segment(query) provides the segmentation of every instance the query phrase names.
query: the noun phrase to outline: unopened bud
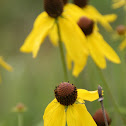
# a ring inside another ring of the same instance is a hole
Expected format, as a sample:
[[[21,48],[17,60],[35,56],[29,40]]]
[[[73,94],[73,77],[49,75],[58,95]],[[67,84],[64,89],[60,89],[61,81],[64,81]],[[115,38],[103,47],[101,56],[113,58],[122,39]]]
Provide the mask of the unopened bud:
[[[27,109],[24,104],[20,103],[18,103],[13,109],[12,111],[15,112],[25,112]]]
[[[116,29],[117,33],[120,35],[124,35],[126,32],[126,27],[123,25],[119,25]]]
[[[94,121],[96,122],[97,126],[105,126],[104,118],[103,114],[102,109],[98,109],[93,116]],[[109,117],[106,111],[105,112],[108,124],[109,125],[110,125],[112,121]]]

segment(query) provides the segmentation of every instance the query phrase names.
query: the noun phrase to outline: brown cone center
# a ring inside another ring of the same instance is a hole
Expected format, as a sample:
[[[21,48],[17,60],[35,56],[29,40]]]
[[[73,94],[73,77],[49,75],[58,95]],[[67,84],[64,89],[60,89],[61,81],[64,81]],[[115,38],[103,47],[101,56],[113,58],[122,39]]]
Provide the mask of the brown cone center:
[[[63,7],[64,5],[62,0],[44,0],[44,6],[45,10],[48,14],[50,16],[54,18],[56,18],[61,15],[63,11]]]
[[[74,4],[80,7],[81,8],[85,7],[88,3],[88,0],[73,0]]]
[[[77,97],[77,90],[75,86],[74,85],[67,82],[64,82],[60,83],[58,87],[56,87],[55,91],[54,89],[55,95],[55,96],[58,102],[61,102],[59,103],[66,106],[71,105],[76,101]]]
[[[85,35],[90,35],[92,33],[94,25],[94,22],[86,17],[81,17],[78,22],[79,27],[81,28]]]

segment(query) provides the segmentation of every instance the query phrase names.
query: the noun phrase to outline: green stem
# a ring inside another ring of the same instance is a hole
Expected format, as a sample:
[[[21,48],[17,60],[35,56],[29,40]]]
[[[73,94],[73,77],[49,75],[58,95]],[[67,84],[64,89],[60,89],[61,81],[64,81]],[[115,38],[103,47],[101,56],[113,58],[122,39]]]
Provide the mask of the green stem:
[[[22,113],[18,113],[18,126],[23,126],[23,118]]]
[[[57,25],[57,29],[59,40],[58,42],[59,44],[60,53],[63,67],[64,75],[65,82],[66,81],[68,81],[68,78],[66,65],[65,58],[64,54],[63,47],[61,39],[60,28],[59,27],[58,20],[56,20]]]
[[[99,67],[97,67],[99,74],[100,75],[104,85],[105,86],[107,90],[109,95],[114,107],[115,111],[117,111],[117,112],[120,116],[124,124],[125,125],[126,125],[126,121],[123,116],[122,113],[121,113],[117,103],[116,102],[114,98],[108,85],[101,70]]]

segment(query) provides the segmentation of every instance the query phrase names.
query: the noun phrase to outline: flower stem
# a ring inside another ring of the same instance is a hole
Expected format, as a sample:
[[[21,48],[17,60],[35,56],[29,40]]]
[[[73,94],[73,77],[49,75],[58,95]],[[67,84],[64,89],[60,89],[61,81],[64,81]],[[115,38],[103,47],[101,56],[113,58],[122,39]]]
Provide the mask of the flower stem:
[[[102,88],[99,84],[98,88],[99,98],[98,100],[101,104],[101,106],[103,114],[105,125],[106,126],[108,126],[108,123],[107,118],[105,112],[103,101],[104,99],[102,95]]]
[[[117,111],[117,112],[120,116],[124,124],[125,125],[126,125],[126,121],[123,116],[122,113],[121,113],[117,103],[116,102],[114,98],[108,85],[101,70],[99,67],[97,67],[99,74],[100,75],[104,85],[105,86],[107,90],[109,95],[114,107],[115,111]]]
[[[66,81],[68,81],[68,77],[66,65],[65,58],[64,54],[63,47],[61,39],[60,29],[59,24],[57,19],[56,21],[57,25],[57,29],[59,40],[58,42],[59,44],[60,53],[63,67],[64,75],[65,82]]]
[[[19,112],[18,115],[18,126],[23,126],[23,120],[22,113]]]

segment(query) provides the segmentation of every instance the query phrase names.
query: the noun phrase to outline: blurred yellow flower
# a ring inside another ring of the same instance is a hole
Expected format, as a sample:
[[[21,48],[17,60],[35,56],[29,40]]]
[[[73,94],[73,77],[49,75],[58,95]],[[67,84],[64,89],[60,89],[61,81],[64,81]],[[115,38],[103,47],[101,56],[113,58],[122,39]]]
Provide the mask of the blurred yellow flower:
[[[57,23],[58,23],[60,31],[61,37],[61,39],[65,46],[67,52],[68,52],[72,59],[73,60],[77,62],[81,62],[83,55],[88,54],[87,44],[86,42],[86,38],[83,34],[81,30],[78,26],[70,17],[64,10],[62,13],[55,17],[54,18],[54,14],[50,14],[50,12],[42,12],[37,18],[34,23],[33,29],[32,30],[28,37],[26,39],[24,43],[21,47],[20,50],[23,52],[28,53],[32,52],[33,53],[33,57],[36,57],[39,49],[42,43],[43,43],[46,36],[51,33],[52,29],[57,28]],[[50,8],[57,9],[55,6],[55,8],[50,4]],[[58,44],[53,41],[51,41],[54,45]],[[57,35],[57,30],[56,33],[57,39],[59,39]],[[58,1],[56,2],[61,2],[59,1]],[[47,5],[47,4],[48,3],[44,4]],[[49,10],[47,9],[46,9],[44,10]],[[55,11],[59,12],[57,10]],[[51,11],[52,12],[55,10]],[[50,2],[50,0],[48,1]],[[55,36],[54,37],[55,39]]]
[[[113,2],[112,8],[115,9],[119,8],[124,6],[124,10],[126,10],[126,0],[113,0],[114,4]]]
[[[4,68],[9,71],[12,71],[12,67],[3,60],[2,56],[0,56],[0,65]],[[0,83],[1,81],[1,76],[0,78]]]
[[[116,53],[107,43],[103,38],[102,36],[97,30],[96,24],[93,23],[93,21],[88,19],[89,18],[83,17],[78,21],[78,24],[86,36],[87,40],[88,47],[89,51],[89,54],[92,58],[96,64],[96,65],[102,69],[106,68],[106,58],[114,63],[120,64],[119,63],[121,62],[120,59]],[[73,74],[73,75],[77,77],[79,74],[84,68],[87,62],[87,56],[83,57],[83,62],[79,63],[74,62],[69,55],[68,53],[67,55],[67,61],[68,69],[71,69],[72,67],[72,62],[74,63]]]
[[[91,101],[93,101],[99,98],[98,93],[98,91],[88,91],[84,89],[76,89],[76,87],[72,84],[66,82],[62,82],[55,90],[55,96],[56,98],[46,107],[43,118],[44,120],[44,126],[66,126],[66,122],[68,126],[97,126],[95,122],[89,112],[87,111],[84,100]]]
[[[119,46],[120,51],[121,50],[124,50],[126,47],[126,26],[122,25],[119,25],[119,27],[118,25],[116,29],[117,35],[114,35],[118,37],[117,40],[120,36],[121,39],[121,36],[123,40]]]
[[[77,22],[79,18],[83,16],[85,16],[91,19],[96,22],[100,23],[106,30],[111,31],[112,31],[112,28],[110,24],[108,23],[114,22],[116,20],[117,16],[116,14],[112,14],[102,15],[96,8],[91,5],[86,5],[82,7],[82,4],[81,6],[78,4],[76,4],[80,7],[75,6],[77,5],[72,4],[66,4],[64,8],[68,11],[68,15],[69,13]],[[82,8],[83,12],[81,12],[81,10]]]

